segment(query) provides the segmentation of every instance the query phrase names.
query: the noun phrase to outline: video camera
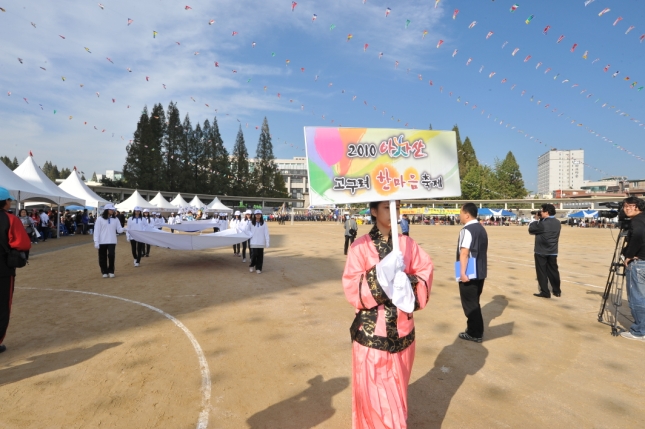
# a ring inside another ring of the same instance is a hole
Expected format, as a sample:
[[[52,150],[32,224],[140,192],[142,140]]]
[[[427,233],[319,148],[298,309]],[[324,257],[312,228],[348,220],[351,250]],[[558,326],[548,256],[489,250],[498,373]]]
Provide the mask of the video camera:
[[[541,210],[537,210],[535,211],[531,211],[530,214],[536,216],[538,217],[536,218],[541,218]]]
[[[623,202],[621,201],[619,202],[609,202],[599,203],[600,206],[606,207],[611,210],[602,210],[598,211],[598,217],[603,218],[612,219],[618,217],[619,226],[623,229],[629,229],[629,219],[626,215],[623,209]]]

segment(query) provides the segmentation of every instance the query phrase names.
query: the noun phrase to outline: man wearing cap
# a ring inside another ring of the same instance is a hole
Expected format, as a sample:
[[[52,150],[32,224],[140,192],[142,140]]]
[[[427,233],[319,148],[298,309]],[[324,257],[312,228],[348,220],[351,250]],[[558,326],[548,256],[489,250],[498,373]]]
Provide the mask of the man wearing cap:
[[[13,199],[8,190],[4,188],[0,187],[0,353],[5,351],[6,347],[3,343],[8,328],[14,288],[15,274],[15,268],[8,266],[8,255],[11,249],[17,250],[23,253],[31,249],[31,241],[24,228],[21,221],[15,216],[7,212]]]

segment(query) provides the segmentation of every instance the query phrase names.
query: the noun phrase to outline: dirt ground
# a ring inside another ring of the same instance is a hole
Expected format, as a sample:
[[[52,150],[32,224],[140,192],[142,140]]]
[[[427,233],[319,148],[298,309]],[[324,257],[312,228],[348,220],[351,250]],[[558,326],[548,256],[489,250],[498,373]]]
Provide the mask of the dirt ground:
[[[124,236],[117,246],[116,279],[101,279],[96,252],[87,236],[67,237],[34,246],[29,266],[19,271],[10,327],[5,342],[9,350],[0,356],[0,411],[2,428],[194,428],[347,428],[351,427],[351,348],[349,333],[354,311],[345,300],[339,280],[344,266],[342,226],[330,223],[299,223],[282,226],[270,224],[272,247],[266,251],[263,274],[252,273],[228,248],[194,253],[154,248],[136,269]],[[486,326],[483,344],[468,343],[456,338],[466,325],[452,271],[458,226],[412,226],[411,235],[432,256],[436,270],[429,306],[416,315],[417,350],[409,393],[409,428],[645,428],[643,359],[645,344],[611,336],[609,327],[597,322],[597,314],[617,231],[563,228],[559,259],[563,284],[563,298],[546,300],[531,296],[536,290],[531,238],[524,227],[489,227],[489,276],[481,299]],[[369,226],[360,226],[359,235],[367,233]],[[626,301],[621,310],[629,315]]]

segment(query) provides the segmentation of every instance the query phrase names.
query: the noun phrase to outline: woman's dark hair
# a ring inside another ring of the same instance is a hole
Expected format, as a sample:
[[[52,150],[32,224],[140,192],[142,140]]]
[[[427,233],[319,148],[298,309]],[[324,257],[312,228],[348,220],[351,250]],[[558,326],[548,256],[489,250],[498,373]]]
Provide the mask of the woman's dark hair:
[[[378,210],[378,208],[379,204],[383,201],[378,201],[374,202],[370,202],[369,206],[371,219],[372,223],[376,222],[376,217],[371,214],[372,209],[374,209]]]
[[[254,214],[251,220],[253,226],[255,226],[258,221],[257,220],[255,216]],[[260,225],[263,225],[264,223],[264,219],[262,215],[259,221]]]
[[[632,196],[623,200],[623,204],[635,204],[636,208],[641,212],[645,212],[645,200],[638,198],[634,196]]]
[[[109,210],[107,209],[105,209],[102,214],[101,216],[102,218],[107,220],[109,217],[110,219]]]
[[[28,216],[28,213],[26,209],[23,208],[19,210],[18,215],[20,217],[22,212],[24,211],[26,216]]]

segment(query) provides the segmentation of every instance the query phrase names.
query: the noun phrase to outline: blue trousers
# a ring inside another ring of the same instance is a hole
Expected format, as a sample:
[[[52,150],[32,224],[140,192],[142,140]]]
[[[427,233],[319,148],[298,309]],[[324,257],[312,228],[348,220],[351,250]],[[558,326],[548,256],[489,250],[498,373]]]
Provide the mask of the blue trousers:
[[[634,319],[634,323],[630,328],[630,332],[636,336],[645,336],[645,261],[641,260],[635,260],[628,265],[626,271],[627,293],[631,312]]]

